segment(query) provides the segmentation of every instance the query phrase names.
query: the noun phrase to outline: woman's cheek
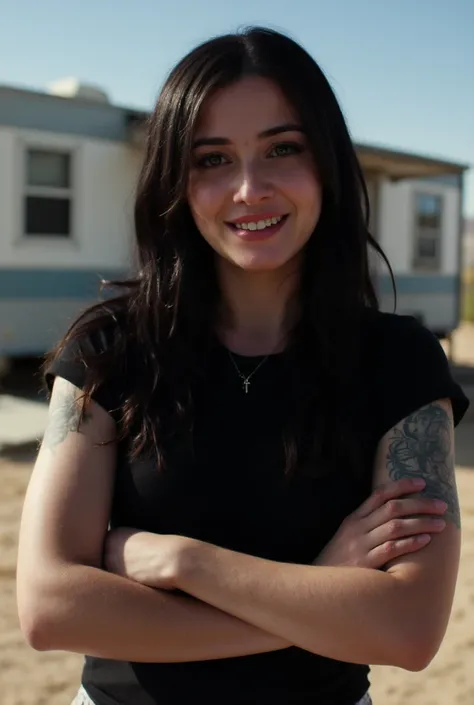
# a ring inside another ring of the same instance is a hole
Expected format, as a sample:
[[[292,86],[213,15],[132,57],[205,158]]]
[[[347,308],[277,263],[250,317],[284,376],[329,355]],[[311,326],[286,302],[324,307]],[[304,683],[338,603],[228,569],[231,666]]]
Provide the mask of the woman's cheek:
[[[224,179],[219,180],[215,179],[201,180],[191,188],[189,196],[191,206],[195,212],[200,214],[200,216],[206,218],[219,211],[221,204],[225,199],[228,192],[228,187]]]
[[[286,174],[285,184],[281,187],[286,193],[289,199],[303,207],[321,199],[321,189],[319,181],[317,177],[311,169],[300,168]]]

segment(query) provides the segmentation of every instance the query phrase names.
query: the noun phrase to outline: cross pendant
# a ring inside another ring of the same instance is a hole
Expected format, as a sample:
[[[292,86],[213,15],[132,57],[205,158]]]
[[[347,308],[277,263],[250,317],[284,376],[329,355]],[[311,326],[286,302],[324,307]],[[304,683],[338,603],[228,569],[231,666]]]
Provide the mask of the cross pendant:
[[[248,389],[250,385],[250,383],[249,379],[245,379],[243,380],[244,390],[246,394],[248,393]]]

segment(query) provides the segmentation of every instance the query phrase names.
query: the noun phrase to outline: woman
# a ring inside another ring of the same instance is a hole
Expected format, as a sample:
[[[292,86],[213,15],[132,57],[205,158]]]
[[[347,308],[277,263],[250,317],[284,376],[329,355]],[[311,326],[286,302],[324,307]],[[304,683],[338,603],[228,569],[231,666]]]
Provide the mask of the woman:
[[[379,249],[369,234],[366,189],[344,120],[328,83],[311,57],[289,38],[262,28],[209,40],[186,56],[168,77],[151,118],[136,199],[135,224],[139,265],[136,279],[120,284],[123,292],[78,320],[46,363],[46,379],[52,392],[49,423],[26,497],[21,530],[18,573],[18,599],[21,627],[33,648],[69,650],[87,655],[78,702],[100,705],[182,705],[192,702],[221,705],[368,704],[368,663],[390,664],[416,671],[426,666],[439,648],[451,608],[459,556],[459,513],[453,467],[453,431],[468,403],[450,375],[444,352],[431,334],[411,318],[379,313],[369,273],[367,247]]]

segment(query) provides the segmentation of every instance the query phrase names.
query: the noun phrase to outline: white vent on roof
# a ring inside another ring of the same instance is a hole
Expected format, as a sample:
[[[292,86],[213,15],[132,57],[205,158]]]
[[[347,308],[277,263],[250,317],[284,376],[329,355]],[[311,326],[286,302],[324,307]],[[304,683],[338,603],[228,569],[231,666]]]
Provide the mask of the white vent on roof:
[[[109,98],[105,91],[98,87],[91,84],[82,83],[76,78],[70,77],[55,81],[47,86],[47,89],[50,94],[67,98],[72,98],[103,103],[110,103]]]

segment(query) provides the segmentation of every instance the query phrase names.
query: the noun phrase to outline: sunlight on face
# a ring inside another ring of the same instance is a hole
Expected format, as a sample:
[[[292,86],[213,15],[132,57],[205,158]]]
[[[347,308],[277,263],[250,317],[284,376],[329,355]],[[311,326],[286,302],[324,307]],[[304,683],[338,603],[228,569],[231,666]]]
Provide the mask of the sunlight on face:
[[[218,92],[207,101],[202,109],[195,136],[187,196],[191,211],[198,229],[207,242],[224,261],[243,269],[262,271],[278,269],[290,262],[302,249],[313,232],[321,212],[321,190],[315,165],[297,116],[281,91],[272,81],[258,77],[247,77]]]

